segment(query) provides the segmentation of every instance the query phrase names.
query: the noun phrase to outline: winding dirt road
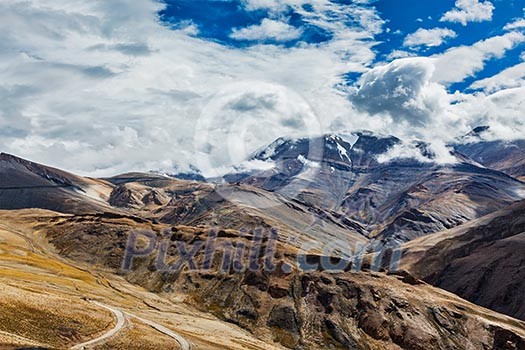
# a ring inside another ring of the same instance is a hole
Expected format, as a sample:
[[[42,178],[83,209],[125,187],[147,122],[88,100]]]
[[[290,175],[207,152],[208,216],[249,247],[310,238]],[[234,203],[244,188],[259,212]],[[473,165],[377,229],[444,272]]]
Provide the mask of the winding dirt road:
[[[181,350],[192,350],[191,344],[183,337],[179,334],[157,323],[140,317],[113,307],[105,305],[96,301],[89,301],[98,306],[106,309],[112,312],[115,316],[117,320],[117,324],[111,330],[99,337],[90,341],[73,346],[70,350],[83,350],[95,345],[104,343],[117,334],[126,324],[126,316],[132,317],[162,333],[172,338],[179,343]]]
[[[180,335],[161,325],[151,321],[142,318],[138,316],[132,314],[126,313],[129,316],[135,318],[140,321],[150,326],[160,332],[176,340],[179,344],[181,348],[181,350],[191,350],[191,345],[185,338]]]
[[[121,310],[105,305],[95,301],[90,302],[98,306],[106,309],[112,312],[115,316],[117,320],[116,326],[106,333],[97,338],[91,340],[87,342],[79,344],[71,348],[71,350],[83,350],[91,346],[103,343],[108,340],[120,331],[126,324],[126,318],[124,314]]]

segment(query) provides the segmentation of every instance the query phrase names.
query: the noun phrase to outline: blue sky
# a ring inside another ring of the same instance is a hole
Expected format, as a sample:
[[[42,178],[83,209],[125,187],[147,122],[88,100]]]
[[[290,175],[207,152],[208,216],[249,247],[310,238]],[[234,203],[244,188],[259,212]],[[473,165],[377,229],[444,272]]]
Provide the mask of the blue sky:
[[[524,14],[525,0],[439,0],[429,1],[401,0],[111,0],[12,0],[0,2],[0,150],[83,174],[103,176],[134,170],[185,171],[196,168],[218,174],[243,161],[250,153],[281,136],[296,137],[326,133],[344,133],[360,129],[430,142],[435,154],[443,154],[443,162],[451,161],[445,145],[478,125],[491,125],[487,139],[508,139],[525,138],[525,19]]]
[[[448,39],[444,44],[438,47],[424,49],[414,52],[424,55],[430,55],[442,52],[449,48],[462,45],[471,45],[488,37],[502,34],[504,26],[514,18],[522,16],[525,5],[525,0],[502,0],[493,2],[495,7],[491,21],[472,22],[465,26],[460,23],[444,23],[439,21],[443,14],[453,7],[455,1],[442,1],[388,0],[386,1],[378,1],[375,5],[387,22],[386,26],[390,28],[391,32],[382,34],[377,38],[383,43],[378,46],[381,57],[396,49],[402,48],[404,36],[414,32],[421,28],[445,27],[451,29],[457,33],[457,37]],[[523,50],[524,46],[516,46],[516,48],[509,51],[503,59],[490,61],[481,72],[474,77],[466,79],[463,83],[454,84],[450,89],[465,90],[474,80],[491,76],[509,66],[513,66],[521,61],[520,56]],[[401,35],[394,35],[390,33],[400,31]]]
[[[504,27],[512,20],[522,18],[525,5],[525,0],[496,0],[491,2],[494,6],[490,20],[470,21],[465,25],[459,22],[445,21],[441,20],[444,14],[454,8],[455,0],[424,1],[412,0],[380,0],[369,2],[366,6],[376,10],[378,15],[384,21],[383,30],[373,37],[378,42],[374,49],[377,54],[374,63],[391,60],[391,53],[397,50],[405,51],[413,55],[429,56],[441,53],[450,48],[465,45],[470,45],[487,38],[505,33]],[[167,25],[175,27],[191,22],[199,29],[198,37],[238,48],[262,44],[281,45],[287,47],[304,44],[320,44],[333,39],[333,34],[324,28],[313,25],[291,6],[279,14],[279,18],[285,18],[288,24],[303,31],[299,37],[289,40],[280,41],[270,37],[265,39],[251,40],[235,40],[231,36],[236,29],[260,24],[263,19],[277,17],[268,9],[249,10],[244,1],[234,0],[230,1],[226,0],[195,1],[189,0],[166,0],[167,7],[160,13],[160,17]],[[449,91],[468,91],[470,85],[476,80],[489,77],[505,69],[521,62],[524,45],[517,45],[500,59],[490,60],[481,71],[472,77],[467,77],[464,81],[452,84],[448,87]],[[435,28],[445,28],[455,32],[455,36],[446,38],[441,45],[408,47],[404,43],[406,36],[420,29],[432,29]],[[349,84],[356,82],[361,75],[350,72],[345,75]],[[313,7],[307,2],[300,7],[306,11],[314,11]],[[345,18],[347,27],[352,28],[354,24],[352,18]],[[355,1],[333,1],[333,3],[345,5],[355,3]]]

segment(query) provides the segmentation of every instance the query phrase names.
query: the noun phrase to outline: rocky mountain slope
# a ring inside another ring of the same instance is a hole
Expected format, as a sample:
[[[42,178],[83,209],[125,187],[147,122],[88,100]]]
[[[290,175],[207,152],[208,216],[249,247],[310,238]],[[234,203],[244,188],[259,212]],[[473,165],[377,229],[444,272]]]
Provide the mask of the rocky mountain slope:
[[[475,303],[520,319],[525,319],[525,306],[519,297],[525,294],[525,218],[525,202],[521,202],[482,219],[467,226],[415,240],[405,245],[404,267],[416,276],[434,285],[452,292]]]
[[[190,270],[187,266],[180,270],[158,270],[158,257],[161,251],[134,260],[132,270],[122,271],[122,261],[128,232],[138,224],[129,219],[96,215],[72,216],[60,216],[37,219],[35,226],[40,234],[44,234],[59,254],[84,266],[99,266],[124,276],[129,281],[169,299],[184,299],[187,304],[212,313],[219,318],[248,330],[260,339],[291,349],[375,349],[519,349],[525,345],[525,323],[473,305],[453,295],[407,277],[373,272],[345,272],[301,271],[291,265],[296,259],[293,246],[280,243],[275,255],[276,270],[238,271],[225,271],[220,268],[223,255],[218,255],[209,269]],[[183,244],[190,250],[207,237],[208,229],[185,226],[172,226],[144,223],[161,239],[170,244],[163,261],[170,266],[180,260],[177,247]],[[222,253],[231,243],[235,246],[249,239],[242,232],[228,230],[219,234],[218,246]],[[198,251],[194,260],[201,263],[205,256],[204,251]],[[28,216],[18,222],[36,222]],[[283,269],[284,263],[290,263],[291,269]],[[169,234],[163,233],[167,227]]]
[[[92,264],[81,264],[72,260],[67,260],[57,254],[54,247],[48,243],[40,227],[72,216],[45,210],[28,209],[20,210],[0,211],[0,349],[13,350],[31,349],[48,350],[75,349],[151,350],[164,349],[180,349],[180,344],[162,331],[170,330],[183,336],[191,345],[192,349],[229,350],[278,350],[284,348],[257,340],[254,336],[234,325],[221,321],[209,313],[204,313],[178,300],[172,300],[150,292]],[[115,334],[104,340],[85,347],[78,346],[109,333],[119,325],[115,312],[123,313],[124,323]],[[131,227],[145,227],[136,222],[128,221],[132,223]]]
[[[112,210],[107,201],[112,188],[108,184],[101,180],[86,178],[74,175],[61,170],[34,163],[5,153],[0,153],[0,209],[40,208],[54,210],[61,212],[86,212]]]
[[[482,141],[466,143],[454,146],[457,150],[479,163],[488,168],[497,170],[522,180],[525,180],[525,140],[517,140],[515,141]]]
[[[402,141],[394,137],[378,135],[367,132],[360,132],[342,137],[334,135],[302,139],[280,139],[255,154],[253,159],[275,162],[275,168],[261,172],[231,174],[225,177],[227,181],[244,183],[278,193],[289,198],[336,212],[362,225],[370,236],[386,242],[405,242],[420,236],[451,228],[507,206],[525,197],[525,183],[497,170],[490,169],[460,153],[455,154],[456,164],[440,164],[435,162],[433,153],[423,142],[409,145],[417,154],[406,158],[393,157],[382,160],[391,148],[401,145]]]

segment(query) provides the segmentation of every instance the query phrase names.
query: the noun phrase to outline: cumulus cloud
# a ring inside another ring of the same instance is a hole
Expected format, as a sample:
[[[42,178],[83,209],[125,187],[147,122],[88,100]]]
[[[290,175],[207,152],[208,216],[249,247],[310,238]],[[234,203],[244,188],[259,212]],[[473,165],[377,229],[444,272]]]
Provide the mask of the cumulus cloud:
[[[264,18],[260,24],[247,27],[234,29],[230,35],[230,37],[236,40],[259,41],[272,40],[284,42],[297,39],[301,36],[302,32],[301,28],[296,28],[287,23],[266,18]]]
[[[453,22],[460,23],[464,26],[466,26],[468,22],[477,22],[488,21],[492,19],[493,12],[495,7],[490,1],[468,0],[457,0],[455,4],[455,8],[445,13],[440,20],[441,21]]]
[[[522,120],[525,112],[525,87],[514,77],[514,83],[507,82],[508,86],[503,82],[506,76],[523,74],[521,65],[512,68],[510,73],[505,71],[489,80],[480,81],[475,85],[486,89],[476,94],[449,93],[444,85],[436,81],[435,77],[442,64],[437,57],[417,57],[396,60],[389,64],[377,67],[364,74],[354,94],[351,98],[359,110],[380,118],[372,119],[377,122],[377,130],[393,134],[405,140],[422,140],[428,143],[430,148],[441,162],[451,162],[452,158],[444,145],[467,133],[476,126],[487,125],[491,127],[490,139],[501,139],[508,140],[522,138],[525,134],[525,125]],[[389,159],[404,156],[413,156],[416,152],[409,143],[398,147],[385,156]],[[491,87],[497,85],[497,90]]]
[[[459,82],[483,69],[488,60],[503,56],[505,52],[525,40],[524,36],[516,31],[493,37],[470,45],[450,49],[443,53],[427,57],[415,57],[398,59],[386,65],[376,67],[364,74],[359,82],[359,86],[351,97],[352,101],[360,111],[380,118],[372,119],[378,128],[387,133],[392,133],[403,138],[420,138],[434,145],[436,141],[447,142],[469,131],[483,121],[477,111],[470,114],[463,112],[467,109],[471,110],[469,96],[459,93],[450,94],[445,86],[453,82]],[[486,95],[479,95],[480,100]],[[517,73],[517,68],[511,72]]]
[[[407,36],[404,41],[404,46],[413,47],[420,46],[435,47],[440,46],[449,38],[454,38],[458,35],[454,31],[450,29],[442,28],[424,29],[420,28],[415,32]]]
[[[421,150],[420,142],[404,142],[397,144],[386,152],[378,157],[378,161],[381,163],[389,162],[393,160],[402,159],[413,159],[419,162],[424,163],[453,164],[458,162],[458,160],[452,153],[452,149],[440,140],[435,140],[435,141],[425,146],[432,155],[431,157],[425,156]]]
[[[470,119],[462,117],[451,108],[457,101],[457,97],[448,93],[444,85],[435,82],[431,79],[435,73],[435,59],[424,57],[415,57],[396,60],[384,66],[375,67],[362,77],[359,87],[351,99],[360,111],[373,115],[372,119],[376,124],[376,130],[385,133],[395,135],[408,142],[419,140],[427,142],[440,161],[445,162],[452,161],[447,150],[442,145],[470,130]],[[402,152],[410,156],[416,151],[405,146],[395,149],[389,157],[399,157]]]
[[[509,140],[523,139],[525,132],[525,125],[523,122],[523,115],[525,115],[525,105],[523,102],[525,99],[525,87],[520,87],[516,88],[511,88],[499,91],[492,94],[486,94],[464,95],[462,101],[456,105],[452,107],[457,114],[463,118],[469,120],[472,125],[490,125],[490,130],[482,135],[487,140]]]
[[[425,123],[426,119],[431,113],[429,107],[435,106],[435,101],[425,100],[425,97],[439,96],[435,94],[422,93],[425,89],[439,90],[440,86],[436,84],[431,84],[430,79],[434,72],[434,65],[426,58],[407,58],[394,61],[388,65],[377,67],[364,74],[360,82],[360,87],[352,100],[357,107],[373,115],[384,113],[390,114],[397,121],[407,121],[413,124],[420,125]]]

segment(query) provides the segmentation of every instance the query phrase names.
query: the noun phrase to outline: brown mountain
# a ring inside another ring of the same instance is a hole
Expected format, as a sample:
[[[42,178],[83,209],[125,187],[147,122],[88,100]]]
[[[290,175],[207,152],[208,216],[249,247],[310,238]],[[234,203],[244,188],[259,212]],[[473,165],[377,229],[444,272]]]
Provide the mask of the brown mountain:
[[[83,212],[103,211],[112,210],[107,201],[109,194],[112,190],[112,186],[104,181],[77,176],[67,172],[22,159],[8,154],[0,153],[0,209],[40,208],[70,213]]]
[[[477,304],[525,320],[525,305],[522,301],[522,297],[525,293],[525,227],[525,201],[524,201],[462,227],[418,239],[406,244],[404,266],[416,276],[436,286],[452,292]]]
[[[485,141],[486,135],[490,130],[489,126],[482,126],[476,128],[464,137],[459,140],[457,144],[453,145],[455,149],[479,163],[489,168],[501,171],[519,179],[525,180],[525,140],[499,140]]]
[[[275,256],[276,270],[238,271],[221,269],[222,258],[230,245],[248,244],[251,233],[229,230],[218,232],[217,252],[211,268],[190,271],[187,266],[180,270],[157,270],[158,252],[134,260],[132,270],[122,270],[123,256],[129,230],[148,227],[160,241],[171,243],[163,260],[166,264],[174,266],[181,257],[177,251],[182,243],[191,252],[198,243],[206,240],[210,228],[143,223],[137,223],[130,219],[97,215],[63,216],[32,218],[26,214],[22,222],[36,223],[39,233],[45,236],[60,255],[83,266],[97,266],[124,276],[129,281],[170,300],[183,299],[187,305],[211,313],[220,319],[241,327],[267,343],[290,349],[422,349],[521,349],[525,344],[525,323],[474,305],[454,295],[406,277],[366,271],[354,272],[300,271],[293,265],[297,258],[295,247],[280,241]],[[203,248],[196,253],[194,262],[202,263],[206,254]],[[248,262],[248,252],[238,262]],[[290,264],[291,269],[282,269],[283,264]]]

